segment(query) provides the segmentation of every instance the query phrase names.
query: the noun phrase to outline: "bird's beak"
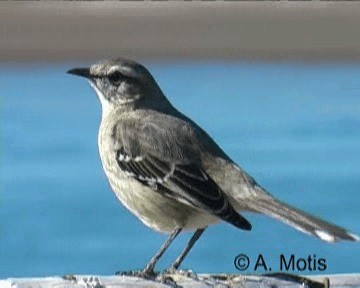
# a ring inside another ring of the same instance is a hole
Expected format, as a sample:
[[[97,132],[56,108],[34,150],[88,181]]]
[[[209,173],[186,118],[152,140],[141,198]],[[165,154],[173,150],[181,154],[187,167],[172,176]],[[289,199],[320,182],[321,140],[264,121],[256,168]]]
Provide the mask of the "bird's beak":
[[[88,68],[76,68],[72,69],[66,72],[69,74],[71,74],[87,78],[88,80],[91,76],[90,73],[90,69]]]

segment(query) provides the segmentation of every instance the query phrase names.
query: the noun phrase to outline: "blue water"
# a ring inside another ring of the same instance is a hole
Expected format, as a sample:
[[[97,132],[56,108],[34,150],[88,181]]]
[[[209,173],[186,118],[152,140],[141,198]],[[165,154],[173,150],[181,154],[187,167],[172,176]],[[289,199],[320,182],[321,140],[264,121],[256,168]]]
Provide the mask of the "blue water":
[[[0,73],[1,129],[0,255],[0,278],[55,275],[74,273],[112,274],[116,271],[141,268],[160,246],[165,237],[145,227],[117,202],[106,181],[97,152],[97,131],[100,118],[100,105],[89,85],[82,79],[64,73],[78,64],[69,63],[55,66],[40,65],[28,67],[2,66]],[[360,66],[339,65],[319,65],[206,62],[146,62],[165,93],[176,106],[208,131],[230,156],[276,196],[307,211],[344,226],[360,234]],[[304,274],[359,272],[360,262],[360,243],[327,244],[266,217],[250,214],[246,217],[253,223],[252,233],[244,232],[224,223],[208,228],[182,265],[197,272],[238,272],[233,263],[235,255],[246,253],[253,262],[247,273],[254,273],[254,260],[261,252],[269,266],[277,270],[280,254],[302,258],[313,257],[326,259],[326,271],[311,271],[305,270]],[[191,234],[185,233],[176,240],[160,262],[157,268],[165,268],[180,252]]]

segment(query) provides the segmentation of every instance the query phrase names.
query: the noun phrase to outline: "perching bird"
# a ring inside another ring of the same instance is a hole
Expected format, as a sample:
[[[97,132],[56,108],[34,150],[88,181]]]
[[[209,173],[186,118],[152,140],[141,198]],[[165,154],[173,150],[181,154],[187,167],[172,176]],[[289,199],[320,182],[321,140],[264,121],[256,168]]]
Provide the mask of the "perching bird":
[[[283,222],[299,230],[328,242],[335,242],[340,240],[359,241],[359,237],[343,228],[322,220],[307,213],[283,203],[273,197],[250,176],[228,157],[209,135],[190,119],[174,108],[164,95],[152,76],[144,66],[132,61],[120,59],[102,61],[87,68],[72,68],[68,73],[85,77],[96,92],[102,106],[102,118],[98,138],[98,145],[103,167],[113,190],[120,201],[127,209],[138,217],[144,224],[157,231],[170,233],[169,237],[160,249],[140,273],[145,276],[153,274],[156,263],[176,236],[183,230],[195,230],[194,234],[183,251],[171,266],[172,269],[177,269],[196,241],[208,226],[222,220],[244,230],[251,230],[251,224],[239,213],[250,211],[267,215]]]

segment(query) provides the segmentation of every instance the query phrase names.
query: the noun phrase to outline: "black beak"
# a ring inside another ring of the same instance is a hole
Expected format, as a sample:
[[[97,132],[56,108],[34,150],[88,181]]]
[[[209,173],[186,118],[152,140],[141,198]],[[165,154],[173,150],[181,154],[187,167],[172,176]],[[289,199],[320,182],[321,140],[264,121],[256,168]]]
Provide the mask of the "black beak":
[[[90,73],[90,69],[88,68],[76,68],[72,69],[66,72],[69,74],[71,74],[87,78],[89,79],[91,77]]]

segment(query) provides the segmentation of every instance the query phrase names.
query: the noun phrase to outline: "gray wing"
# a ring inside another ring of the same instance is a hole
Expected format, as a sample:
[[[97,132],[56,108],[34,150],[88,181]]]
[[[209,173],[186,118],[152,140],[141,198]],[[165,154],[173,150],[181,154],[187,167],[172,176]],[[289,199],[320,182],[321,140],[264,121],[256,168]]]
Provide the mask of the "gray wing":
[[[112,135],[115,142],[117,164],[128,176],[133,178],[145,185],[150,187],[156,192],[194,207],[208,212],[242,229],[251,230],[251,224],[234,210],[227,197],[211,177],[201,168],[200,149],[195,133],[191,124],[177,118],[161,114],[156,117],[144,116],[135,120],[125,118],[116,125]]]

